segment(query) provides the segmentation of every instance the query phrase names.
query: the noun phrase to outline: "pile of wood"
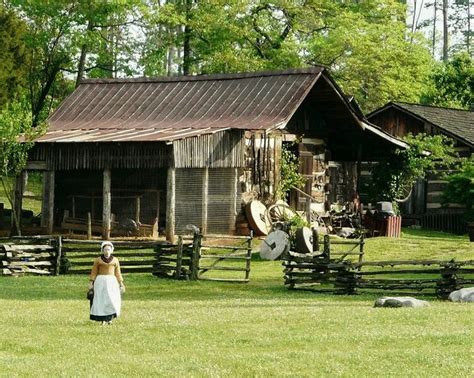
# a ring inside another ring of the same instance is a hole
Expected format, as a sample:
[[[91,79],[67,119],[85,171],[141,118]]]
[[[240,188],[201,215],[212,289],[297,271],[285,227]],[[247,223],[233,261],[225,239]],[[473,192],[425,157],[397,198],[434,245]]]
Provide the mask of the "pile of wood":
[[[49,244],[35,244],[31,245],[21,244],[17,244],[13,242],[0,244],[0,255],[2,267],[2,275],[21,275],[25,274],[44,275],[51,275],[58,274],[59,262],[58,246]]]
[[[169,243],[157,245],[156,248],[156,261],[153,266],[153,275],[164,278],[168,278],[190,280],[197,280],[197,271],[200,249],[201,235],[196,234],[192,240],[186,240],[180,236],[176,244]]]

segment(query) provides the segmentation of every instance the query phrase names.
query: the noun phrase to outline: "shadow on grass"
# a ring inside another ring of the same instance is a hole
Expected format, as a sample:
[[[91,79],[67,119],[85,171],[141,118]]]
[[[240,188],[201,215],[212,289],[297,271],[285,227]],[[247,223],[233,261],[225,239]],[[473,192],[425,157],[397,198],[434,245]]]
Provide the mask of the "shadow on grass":
[[[443,232],[420,229],[403,228],[402,232],[402,236],[408,236],[412,238],[429,240],[432,239],[446,239],[446,241],[451,241],[454,239],[462,241],[469,241],[467,233],[462,235]]]
[[[256,280],[247,284],[207,282],[199,281],[195,282],[177,281],[158,278],[145,274],[135,274],[126,277],[127,287],[123,300],[128,302],[139,301],[157,301],[198,302],[207,302],[212,301],[213,305],[233,307],[237,306],[260,307],[271,307],[276,305],[287,307],[296,306],[295,301],[302,301],[296,304],[300,306],[311,307],[326,302],[332,305],[372,301],[376,298],[385,295],[394,295],[394,293],[363,293],[355,295],[339,295],[331,293],[318,293],[310,291],[290,290],[284,287],[282,280],[272,278]],[[0,300],[35,301],[77,300],[86,302],[87,278],[75,276],[61,276],[57,277],[0,277]],[[433,295],[416,294],[427,299],[436,299]],[[236,305],[229,305],[229,301],[236,300]]]

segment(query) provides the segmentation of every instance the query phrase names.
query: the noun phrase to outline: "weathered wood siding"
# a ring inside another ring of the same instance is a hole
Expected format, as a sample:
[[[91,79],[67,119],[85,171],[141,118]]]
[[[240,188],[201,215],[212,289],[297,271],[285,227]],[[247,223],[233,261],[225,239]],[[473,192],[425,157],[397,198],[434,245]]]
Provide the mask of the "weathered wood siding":
[[[240,130],[229,130],[221,132],[183,139],[173,142],[173,152],[175,168],[235,168],[244,166],[244,154],[245,146],[244,131]]]
[[[162,142],[144,142],[108,143],[105,142],[101,143],[37,143],[29,153],[29,161],[45,161],[47,170],[66,170],[89,169],[118,168],[161,168],[169,166],[172,161],[172,147]]]
[[[257,192],[260,199],[269,199],[273,197],[280,181],[281,173],[281,166],[280,162],[281,158],[282,138],[281,133],[277,132],[269,134],[259,132],[253,133],[249,132],[246,137],[246,150],[245,154],[246,162],[245,166],[246,168],[244,182],[245,187],[244,192]]]
[[[405,137],[408,133],[417,134],[425,131],[425,127],[423,122],[416,119],[411,116],[400,111],[395,109],[388,109],[385,111],[375,115],[371,118],[371,122],[379,126],[388,133],[397,137]]]

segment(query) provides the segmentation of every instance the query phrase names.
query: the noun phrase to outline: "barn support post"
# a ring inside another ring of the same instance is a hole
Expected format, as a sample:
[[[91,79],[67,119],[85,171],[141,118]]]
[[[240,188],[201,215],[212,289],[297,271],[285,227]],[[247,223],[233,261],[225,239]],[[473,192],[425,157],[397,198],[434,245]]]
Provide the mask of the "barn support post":
[[[14,202],[14,212],[12,212],[11,225],[11,236],[21,235],[21,216],[22,210],[23,194],[25,187],[26,175],[26,171],[22,171],[16,178],[15,184],[14,197],[13,204]]]
[[[49,236],[53,233],[54,221],[54,213],[55,175],[55,171],[43,171],[43,181],[41,217],[41,226],[46,228],[46,232]]]
[[[137,196],[135,206],[136,204],[135,213],[135,220],[137,223],[138,225],[140,222],[140,217],[141,203],[140,196]]]
[[[103,172],[103,219],[102,226],[103,224],[102,235],[103,239],[107,240],[110,238],[111,226],[111,171],[109,168],[105,168]]]
[[[356,193],[360,193],[361,180],[362,164],[362,158],[363,146],[361,142],[358,146],[357,154],[356,171],[356,189],[355,187]]]
[[[230,221],[231,228],[232,229],[228,230],[235,234],[236,219],[237,211],[237,203],[238,187],[239,177],[238,172],[238,168],[233,168],[234,174],[234,180],[231,194],[231,198]]]
[[[202,187],[202,202],[203,200],[202,207],[202,228],[201,232],[204,234],[207,234],[208,211],[208,197],[209,175],[209,168],[204,168]]]
[[[166,240],[170,242],[174,242],[175,234],[175,195],[176,173],[174,167],[169,167],[167,174],[167,196],[166,219]]]

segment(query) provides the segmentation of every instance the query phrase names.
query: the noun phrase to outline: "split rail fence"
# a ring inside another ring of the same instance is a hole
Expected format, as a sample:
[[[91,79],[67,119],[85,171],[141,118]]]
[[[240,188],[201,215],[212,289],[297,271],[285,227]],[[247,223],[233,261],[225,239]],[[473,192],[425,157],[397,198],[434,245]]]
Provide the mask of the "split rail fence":
[[[21,275],[25,274],[46,275],[55,275],[59,274],[60,264],[58,251],[62,248],[58,239],[53,239],[46,237],[30,237],[26,238],[0,238],[0,259],[2,268],[1,275]]]
[[[246,237],[236,237],[204,235],[197,233],[191,239],[179,237],[176,244],[153,241],[114,241],[114,255],[119,257],[122,273],[151,273],[158,277],[174,279],[195,280],[207,280],[229,282],[248,282],[250,275],[252,236]],[[0,239],[0,258],[3,275],[38,274],[48,275],[69,274],[89,274],[94,260],[99,254],[101,241],[68,239],[60,237],[45,236],[28,238],[22,237]]]
[[[189,280],[202,280],[226,282],[249,282],[252,247],[252,235],[247,237],[229,236],[219,236],[194,234],[193,239],[178,237],[177,244],[164,244],[157,246],[157,250],[156,263],[153,268],[153,274],[160,277]],[[243,277],[236,277],[237,272],[243,273]],[[222,243],[224,237],[226,244]]]
[[[340,257],[335,257],[331,245],[342,243],[350,245],[350,241],[331,241],[326,237],[323,252],[315,251],[311,254],[302,254],[291,251],[283,260],[285,285],[290,289],[309,290],[317,292],[332,292],[338,294],[355,294],[361,292],[387,292],[405,294],[420,294],[435,295],[441,298],[447,298],[452,291],[474,284],[474,260],[462,261],[417,260],[397,261],[363,261],[363,240],[351,242],[356,246],[359,242],[359,251],[352,250],[351,254],[359,254],[359,262],[354,262],[345,258],[350,255],[339,252]]]

